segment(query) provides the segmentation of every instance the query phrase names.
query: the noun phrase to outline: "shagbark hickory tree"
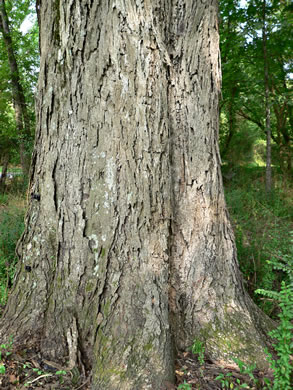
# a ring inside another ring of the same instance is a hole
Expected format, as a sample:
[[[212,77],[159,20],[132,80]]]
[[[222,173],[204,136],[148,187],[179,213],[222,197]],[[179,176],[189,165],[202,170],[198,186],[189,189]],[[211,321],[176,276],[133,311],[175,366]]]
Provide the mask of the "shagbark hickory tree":
[[[39,4],[41,61],[37,101],[37,129],[31,174],[31,199],[26,220],[26,228],[18,247],[20,261],[13,288],[2,322],[1,335],[13,334],[15,342],[35,346],[48,359],[62,362],[68,369],[80,364],[93,373],[92,389],[161,389],[165,381],[173,381],[173,363],[176,352],[191,346],[194,337],[205,341],[209,357],[214,360],[228,358],[228,353],[264,364],[263,348],[265,341],[262,331],[267,328],[267,322],[245,293],[238,268],[233,235],[227,214],[223,193],[218,146],[218,106],[220,83],[217,1],[167,0],[120,0],[102,1],[50,0]]]

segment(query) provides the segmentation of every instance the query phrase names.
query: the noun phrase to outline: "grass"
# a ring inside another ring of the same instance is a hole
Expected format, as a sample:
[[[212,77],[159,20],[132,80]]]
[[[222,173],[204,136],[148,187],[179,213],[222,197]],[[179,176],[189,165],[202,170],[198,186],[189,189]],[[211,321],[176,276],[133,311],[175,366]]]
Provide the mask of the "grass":
[[[265,170],[261,167],[237,167],[235,176],[225,184],[226,199],[234,229],[240,267],[245,279],[247,290],[260,307],[268,314],[274,317],[278,314],[278,307],[272,300],[261,297],[254,294],[256,289],[280,290],[282,280],[287,278],[286,273],[274,269],[272,265],[273,260],[286,262],[293,256],[293,249],[291,241],[291,234],[293,230],[293,192],[292,183],[282,181],[283,177],[275,171],[275,188],[270,197],[266,197],[264,180]]]

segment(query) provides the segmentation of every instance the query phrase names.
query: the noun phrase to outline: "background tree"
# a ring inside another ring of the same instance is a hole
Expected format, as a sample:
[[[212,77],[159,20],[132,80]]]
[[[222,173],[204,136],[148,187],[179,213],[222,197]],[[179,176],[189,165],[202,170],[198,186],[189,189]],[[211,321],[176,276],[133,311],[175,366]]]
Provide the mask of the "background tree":
[[[244,21],[243,11],[239,6],[239,2],[237,0],[233,1],[221,1],[221,18],[220,22],[221,30],[221,60],[223,71],[223,82],[222,98],[220,107],[222,113],[227,120],[225,126],[223,120],[221,130],[221,156],[225,161],[232,139],[235,134],[237,125],[237,112],[239,109],[239,96],[241,92],[242,84],[244,77],[243,67],[241,61],[243,48],[245,45],[245,38],[239,28],[240,23]]]
[[[0,193],[4,190],[7,173],[8,166],[12,150],[15,146],[16,141],[15,126],[14,113],[12,108],[8,105],[6,100],[5,93],[0,94],[0,130],[1,128],[0,137],[0,164],[2,165],[2,169],[0,181]]]
[[[265,102],[263,42],[262,28],[263,12],[263,3],[259,1],[249,1],[245,8],[241,8],[238,1],[233,3],[223,0],[221,4],[222,22],[221,26],[223,69],[223,92],[222,113],[223,123],[221,137],[221,144],[224,160],[230,153],[235,154],[231,145],[228,155],[224,149],[230,134],[227,127],[229,123],[229,107],[228,98],[231,94],[230,90],[237,80],[237,91],[233,110],[236,114],[235,126],[245,130],[240,145],[247,140],[247,125],[239,126],[244,120],[256,125],[265,136]],[[292,170],[291,161],[291,154],[292,128],[290,124],[292,120],[291,105],[292,107],[292,81],[290,77],[292,70],[292,62],[289,55],[293,48],[292,35],[292,26],[290,22],[291,8],[286,2],[267,2],[266,6],[267,10],[267,59],[269,82],[271,118],[271,130],[273,154],[273,165],[280,166],[284,173],[288,173]],[[232,24],[227,20],[233,20],[234,38],[229,40],[229,30]],[[259,139],[259,132],[255,129],[256,139]]]
[[[191,345],[195,337],[204,341],[211,360],[226,358],[228,354],[256,361],[259,366],[265,365],[263,349],[265,342],[264,330],[270,328],[270,322],[257,308],[245,292],[238,268],[234,240],[224,201],[218,145],[218,99],[220,90],[218,25],[217,20],[218,9],[216,0],[201,3],[192,1],[110,2],[68,2],[48,1],[40,5],[41,62],[37,106],[37,129],[30,188],[31,199],[24,233],[18,247],[20,261],[13,288],[1,323],[1,338],[13,333],[16,344],[35,347],[46,358],[59,361],[69,369],[78,364],[93,372],[93,389],[160,389],[165,381],[173,379],[174,353]]]
[[[262,5],[262,35],[263,51],[264,73],[265,107],[265,120],[266,142],[266,190],[267,194],[270,194],[272,190],[272,176],[271,145],[271,122],[270,91],[269,68],[268,52],[267,47],[267,13],[268,13],[266,0],[263,0]]]
[[[2,0],[0,3],[1,16],[0,21],[0,32],[2,33],[0,38],[1,54],[1,67],[0,76],[2,105],[6,105],[5,112],[10,111],[12,106],[15,118],[14,125],[17,130],[17,137],[15,137],[15,131],[11,133],[6,130],[10,128],[9,121],[6,122],[2,116],[1,125],[1,136],[2,140],[6,139],[6,142],[2,142],[1,150],[5,151],[5,156],[12,155],[9,149],[14,148],[19,144],[20,158],[24,174],[28,174],[30,159],[33,129],[34,125],[34,92],[33,85],[35,85],[37,74],[38,58],[37,25],[27,33],[23,34],[20,29],[23,22],[30,12],[30,1],[20,2]]]
[[[291,249],[287,245],[290,241],[292,207],[291,180],[291,157],[290,141],[292,134],[290,128],[292,97],[292,63],[291,59],[292,47],[292,22],[290,18],[292,7],[286,2],[266,2],[267,62],[269,75],[270,112],[272,144],[272,166],[275,179],[274,193],[268,200],[264,195],[266,152],[264,62],[263,43],[263,1],[235,2],[223,0],[221,4],[221,48],[223,71],[223,98],[221,102],[221,114],[220,143],[223,161],[223,168],[228,206],[233,220],[240,266],[245,278],[246,287],[255,301],[271,315],[276,314],[277,306],[273,301],[256,299],[254,291],[260,287],[279,290],[284,274],[274,271],[272,266],[273,260],[283,259],[284,263],[288,263],[288,258],[292,257]],[[233,131],[231,136],[230,114],[232,110],[233,114]],[[232,100],[231,88],[236,87]]]

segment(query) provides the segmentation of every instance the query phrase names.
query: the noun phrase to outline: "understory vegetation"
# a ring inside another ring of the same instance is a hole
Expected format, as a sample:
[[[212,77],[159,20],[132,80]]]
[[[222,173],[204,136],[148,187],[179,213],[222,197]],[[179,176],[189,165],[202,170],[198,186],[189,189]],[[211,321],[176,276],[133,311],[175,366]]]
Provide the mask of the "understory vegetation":
[[[23,193],[13,191],[8,193],[0,194],[0,305],[4,306],[6,302],[9,290],[12,284],[17,260],[15,252],[16,244],[23,230],[24,226],[25,198]]]
[[[278,323],[278,328],[268,334],[274,339],[273,344],[276,360],[267,350],[267,357],[274,374],[274,381],[255,388],[280,389],[287,390],[291,389],[292,377],[292,364],[293,342],[292,332],[293,326],[293,232],[293,194],[292,183],[287,179],[284,183],[284,176],[275,170],[274,192],[266,196],[264,184],[264,168],[258,167],[245,166],[234,169],[236,173],[232,180],[226,183],[226,199],[234,228],[239,263],[248,292],[261,309]],[[250,388],[239,383],[234,385],[227,376],[221,378],[224,388]],[[253,369],[250,369],[250,377],[254,379],[252,375]],[[241,372],[242,364],[237,362]],[[259,385],[255,379],[254,384]]]
[[[255,293],[257,289],[280,291],[282,281],[289,285],[292,277],[293,261],[293,226],[292,222],[293,210],[293,191],[289,182],[283,183],[284,177],[275,170],[275,187],[272,194],[266,197],[264,185],[264,167],[235,167],[235,176],[225,184],[226,194],[226,200],[233,224],[240,268],[243,274],[248,292],[260,307],[272,318],[276,318],[279,312],[279,306],[275,300]]]

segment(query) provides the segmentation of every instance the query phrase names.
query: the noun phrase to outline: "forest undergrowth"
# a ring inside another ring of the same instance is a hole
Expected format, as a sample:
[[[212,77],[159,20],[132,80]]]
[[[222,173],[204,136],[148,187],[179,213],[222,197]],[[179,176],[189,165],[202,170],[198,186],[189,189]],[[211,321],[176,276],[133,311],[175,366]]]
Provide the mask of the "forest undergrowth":
[[[197,389],[274,389],[291,390],[293,342],[292,338],[293,314],[293,187],[291,182],[278,172],[274,172],[274,191],[270,196],[266,196],[264,179],[265,175],[264,167],[233,167],[233,177],[228,179],[224,177],[226,199],[235,234],[239,262],[247,290],[256,303],[271,317],[279,323],[278,328],[271,335],[277,358],[275,361],[268,351],[268,358],[271,368],[271,373],[268,377],[256,371],[254,365],[245,365],[240,361],[235,361],[235,365],[215,368],[206,358],[204,345],[196,340],[189,350],[178,357],[175,374],[177,382],[175,387],[170,384],[169,388],[186,390]],[[4,193],[0,194],[0,303],[2,312],[12,284],[17,261],[15,249],[24,227],[23,221],[26,207],[26,194],[25,185],[19,177],[12,180]],[[35,366],[28,358],[20,363],[13,360],[13,340],[10,345],[0,345],[0,380],[3,387],[8,382],[7,388],[44,388],[73,389],[77,387],[72,384],[72,373],[57,370],[48,372],[43,368]]]
[[[225,192],[227,205],[229,210],[233,225],[240,267],[243,274],[248,292],[258,305],[270,316],[275,320],[280,310],[278,304],[274,300],[255,293],[257,289],[280,291],[282,280],[289,284],[289,275],[281,269],[274,269],[277,263],[291,265],[293,270],[293,247],[292,243],[293,237],[293,192],[292,183],[282,175],[275,172],[274,179],[274,192],[269,196],[265,195],[264,168],[258,167],[237,167],[232,181],[225,181]]]
[[[0,194],[0,304],[2,309],[6,302],[10,287],[11,287],[17,261],[15,250],[17,242],[21,235],[24,228],[24,217],[26,202],[25,195],[26,191],[20,178],[16,178],[13,184],[11,180],[10,186],[8,186],[6,192]]]

